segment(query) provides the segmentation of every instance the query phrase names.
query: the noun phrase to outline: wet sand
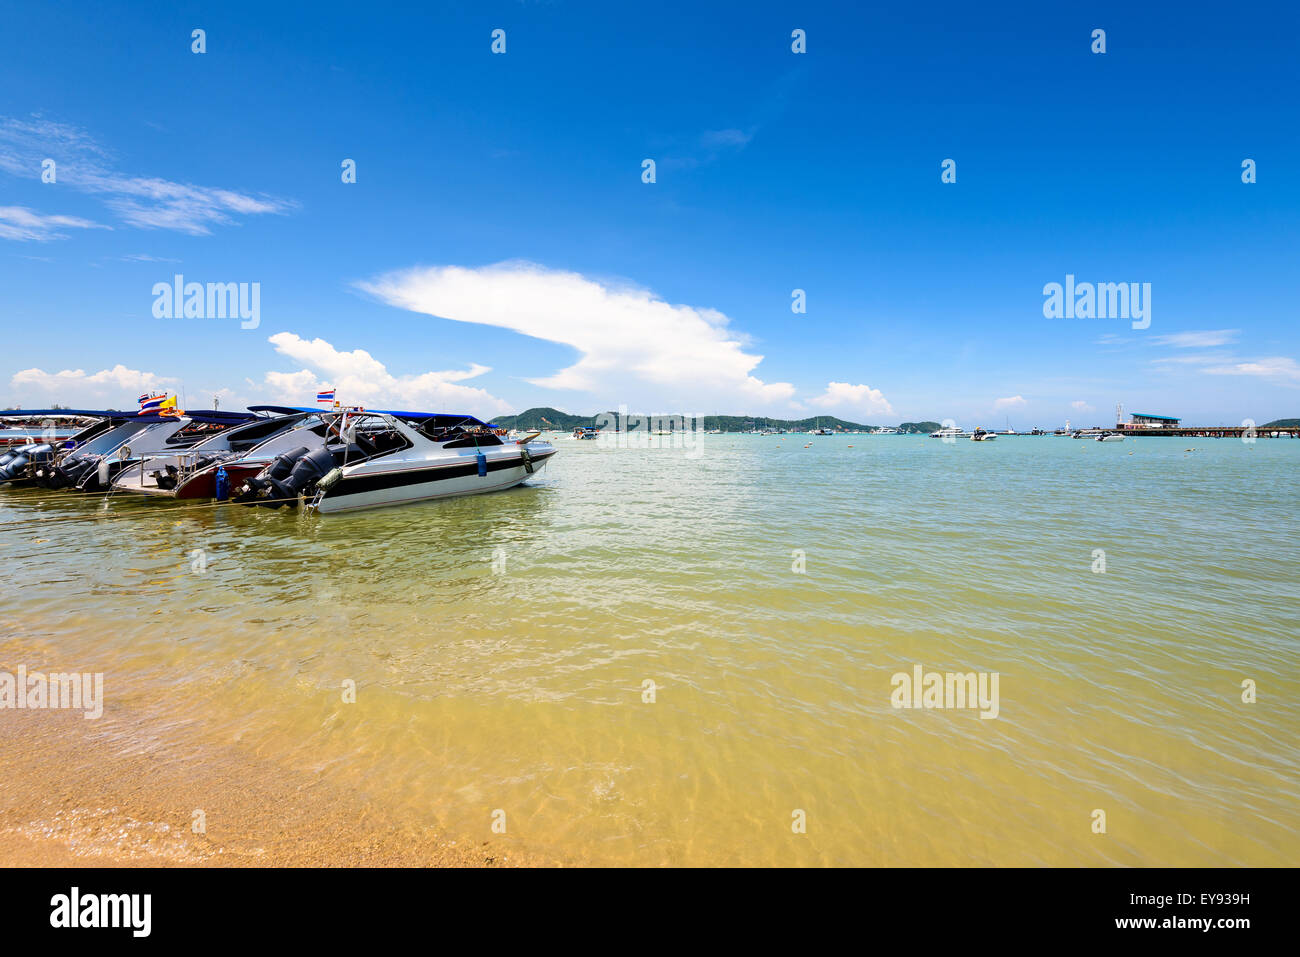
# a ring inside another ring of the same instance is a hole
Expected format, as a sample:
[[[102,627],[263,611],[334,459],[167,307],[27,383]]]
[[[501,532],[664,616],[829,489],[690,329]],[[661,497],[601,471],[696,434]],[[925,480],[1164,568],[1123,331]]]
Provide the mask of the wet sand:
[[[487,867],[556,865],[502,840],[457,840],[431,825],[395,821],[364,795],[334,787],[323,776],[292,774],[226,749],[189,750],[175,728],[120,728],[107,714],[98,721],[85,720],[78,711],[0,711],[0,867],[105,866],[291,866]],[[203,809],[207,833],[192,833],[193,810]]]

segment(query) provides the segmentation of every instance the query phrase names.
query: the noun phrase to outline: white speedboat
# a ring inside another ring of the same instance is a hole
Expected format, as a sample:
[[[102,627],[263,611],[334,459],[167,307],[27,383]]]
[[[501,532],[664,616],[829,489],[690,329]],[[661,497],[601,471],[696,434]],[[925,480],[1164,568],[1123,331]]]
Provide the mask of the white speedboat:
[[[230,428],[253,419],[250,413],[196,411],[163,413],[107,413],[106,428],[64,453],[32,470],[30,474],[37,485],[51,489],[71,488],[80,491],[107,491],[119,474],[136,466],[142,461],[188,449]]]
[[[237,503],[274,505],[291,504],[300,497],[306,506],[321,513],[343,512],[501,490],[518,485],[542,467],[556,451],[548,442],[506,442],[479,420],[469,416],[426,413],[341,410],[321,415],[327,424],[325,445],[316,449],[299,448],[280,455],[262,472],[244,482],[231,496]]]
[[[996,432],[987,431],[977,427],[970,437],[972,441],[991,441],[997,438]]]
[[[1119,442],[1124,441],[1125,436],[1117,432],[1104,432],[1096,435],[1095,440],[1101,442]]]
[[[881,427],[872,430],[869,434],[884,435],[895,435],[900,434],[898,429],[890,427]]]
[[[183,451],[165,451],[160,454],[140,457],[133,466],[120,471],[113,483],[114,490],[183,499],[206,498],[224,499],[226,491],[262,471],[280,454],[296,449],[309,450],[325,446],[327,425],[319,410],[276,406],[251,406],[250,411],[257,413],[273,413],[268,417],[260,417],[217,434]]]
[[[957,427],[951,427],[938,430],[929,434],[930,438],[948,439],[969,438],[970,434]]]

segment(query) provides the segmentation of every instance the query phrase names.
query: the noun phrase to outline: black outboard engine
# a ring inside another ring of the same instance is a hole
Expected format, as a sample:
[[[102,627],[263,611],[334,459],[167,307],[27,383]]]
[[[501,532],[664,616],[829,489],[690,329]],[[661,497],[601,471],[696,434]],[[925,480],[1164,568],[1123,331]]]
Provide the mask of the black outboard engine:
[[[94,460],[87,457],[69,457],[59,464],[50,462],[37,467],[32,473],[37,485],[50,489],[60,489],[75,485],[87,470],[94,467]]]
[[[54,447],[48,444],[27,444],[8,450],[0,459],[0,483],[19,481],[31,478],[31,472],[38,467],[52,462],[56,453]]]
[[[334,468],[333,454],[325,447],[309,451],[305,446],[280,455],[257,476],[246,480],[243,486],[232,496],[235,501],[251,504],[264,504],[274,508],[284,504],[292,504],[299,494],[305,494],[313,490],[317,482]]]
[[[20,480],[28,477],[28,467],[35,462],[45,461],[53,450],[49,444],[26,444],[10,449],[0,456],[0,483]]]
[[[272,483],[286,479],[292,470],[294,463],[308,452],[308,448],[303,446],[279,455],[257,475],[246,480],[231,496],[232,501],[253,504],[259,499],[272,497]]]
[[[77,486],[93,472],[97,470],[99,463],[99,456],[86,456],[78,458],[67,459],[58,466],[49,467],[45,469],[48,476],[48,483],[43,483],[49,488],[61,488]]]

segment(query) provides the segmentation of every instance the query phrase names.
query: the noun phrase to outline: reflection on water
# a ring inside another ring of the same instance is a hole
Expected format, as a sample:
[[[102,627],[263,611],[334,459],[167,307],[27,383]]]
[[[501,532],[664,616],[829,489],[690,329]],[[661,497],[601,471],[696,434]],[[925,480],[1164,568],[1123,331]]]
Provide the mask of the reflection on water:
[[[175,504],[0,490],[0,574],[8,600],[0,662],[106,671],[108,709],[178,728],[379,798],[396,812],[486,840],[492,809],[506,809],[512,839],[597,862],[661,864],[1284,864],[1296,860],[1298,695],[1294,572],[1300,560],[1295,509],[1300,442],[1157,439],[1101,444],[1046,437],[955,444],[905,437],[730,437],[710,436],[699,459],[672,450],[612,449],[570,441],[530,485],[509,492],[364,513],[318,517],[226,506],[177,510]],[[1000,674],[1000,717],[982,721],[976,711],[891,709],[891,675],[913,668]],[[1258,682],[1259,703],[1242,704],[1241,681]],[[1107,811],[1107,834],[1091,833],[1096,808]],[[807,812],[807,834],[791,833],[794,810]],[[1094,549],[1105,550],[1106,573],[1093,573]],[[356,681],[357,703],[342,702],[346,680]],[[807,573],[791,571],[802,549]]]

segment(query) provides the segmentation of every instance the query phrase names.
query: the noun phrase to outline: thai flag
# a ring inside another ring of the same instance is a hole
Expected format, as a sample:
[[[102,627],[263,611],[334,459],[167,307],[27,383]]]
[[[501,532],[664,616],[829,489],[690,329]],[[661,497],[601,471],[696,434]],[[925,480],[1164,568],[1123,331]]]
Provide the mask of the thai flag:
[[[316,401],[318,402],[333,403],[335,396],[335,392],[334,388],[329,390],[318,392]]]
[[[167,397],[167,393],[162,393],[141,398],[139,415],[157,411],[163,404]]]

